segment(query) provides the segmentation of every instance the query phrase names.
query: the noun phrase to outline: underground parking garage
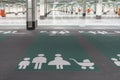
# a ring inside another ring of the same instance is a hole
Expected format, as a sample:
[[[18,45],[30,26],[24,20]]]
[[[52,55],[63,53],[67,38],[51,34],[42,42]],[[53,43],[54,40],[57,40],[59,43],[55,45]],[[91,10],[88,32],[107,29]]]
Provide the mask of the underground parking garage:
[[[120,72],[120,42],[119,44],[120,38],[120,0],[1,0],[0,3],[0,80],[119,80]]]

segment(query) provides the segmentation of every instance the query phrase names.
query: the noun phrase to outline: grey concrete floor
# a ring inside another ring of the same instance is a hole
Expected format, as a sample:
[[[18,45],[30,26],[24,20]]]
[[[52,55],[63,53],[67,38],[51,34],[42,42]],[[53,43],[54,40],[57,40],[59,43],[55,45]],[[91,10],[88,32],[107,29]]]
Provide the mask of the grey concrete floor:
[[[90,72],[84,71],[66,71],[62,72],[56,71],[51,72],[49,71],[18,71],[14,69],[16,69],[16,65],[20,60],[23,56],[25,52],[31,44],[39,31],[41,30],[30,31],[22,30],[18,30],[19,33],[25,33],[23,34],[10,34],[6,35],[4,40],[0,42],[0,80],[119,80],[120,76],[120,69],[115,66],[114,64],[109,61],[92,46],[91,47],[89,42],[88,44],[87,42],[83,37],[79,36],[78,38],[80,41],[80,43],[83,43],[82,46],[85,47],[89,46],[89,49],[85,49],[89,52],[89,54],[93,59],[94,57],[94,61],[97,62],[101,70],[97,72],[98,71],[93,72],[95,71]],[[77,36],[76,30],[71,30],[72,33],[76,36]],[[114,31],[112,30],[108,30],[112,32]],[[118,34],[113,34],[116,35]]]

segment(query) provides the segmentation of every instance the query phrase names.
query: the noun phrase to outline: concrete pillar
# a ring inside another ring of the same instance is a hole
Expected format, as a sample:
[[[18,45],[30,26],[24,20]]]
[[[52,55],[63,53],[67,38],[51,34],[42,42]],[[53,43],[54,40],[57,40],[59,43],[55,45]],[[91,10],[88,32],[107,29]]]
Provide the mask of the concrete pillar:
[[[48,8],[47,4],[47,0],[45,0],[45,16],[46,18],[48,14],[47,9]]]
[[[71,14],[73,14],[73,4],[71,4]]]
[[[65,9],[67,15],[68,12],[67,5],[66,7],[65,5],[66,11]]]
[[[117,3],[116,8],[116,14],[118,14],[118,8],[119,8]]]
[[[47,18],[47,1],[45,0],[40,0],[40,19],[45,19],[46,16]]]
[[[24,4],[22,7],[23,14],[25,14],[26,9]]]
[[[18,5],[16,4],[14,4],[14,14],[17,15],[18,15],[19,9]]]
[[[102,14],[102,4],[103,0],[98,0],[98,2],[96,6],[96,18],[99,19],[101,18]]]
[[[13,13],[13,6],[14,5],[10,4],[10,13]]]
[[[94,14],[96,14],[96,8],[97,0],[95,0],[94,9],[95,9]]]
[[[34,30],[37,26],[37,14],[36,10],[37,12],[36,5],[36,0],[26,0],[27,6],[27,11],[26,16],[27,20],[26,18],[27,22],[26,20],[27,26],[27,30]]]
[[[8,13],[10,13],[10,4],[8,4]]]
[[[78,7],[76,5],[75,12],[76,16],[78,13]]]
[[[117,2],[119,1],[116,0],[114,4],[115,6],[115,12],[117,15],[118,11],[118,6]]]
[[[1,1],[1,7],[0,8],[2,11],[1,10],[1,15],[2,17],[6,17],[6,12],[5,3]]]
[[[83,0],[83,15],[85,18],[86,14],[86,0]]]

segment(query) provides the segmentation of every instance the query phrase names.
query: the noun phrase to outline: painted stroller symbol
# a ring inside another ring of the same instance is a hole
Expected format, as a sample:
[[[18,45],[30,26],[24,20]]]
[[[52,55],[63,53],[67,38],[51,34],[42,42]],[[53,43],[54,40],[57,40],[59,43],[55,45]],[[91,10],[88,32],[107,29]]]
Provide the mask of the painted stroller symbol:
[[[115,58],[111,58],[112,61],[114,61],[114,63],[116,66],[120,66],[120,59],[120,54],[117,54],[117,55],[119,58],[119,59]]]
[[[83,62],[79,62],[76,60],[72,58],[68,58],[71,60],[72,60],[80,66],[81,66],[82,69],[87,69],[87,67],[90,69],[94,69],[94,63],[92,61],[91,63],[89,59],[84,59]]]
[[[116,64],[116,66],[120,66],[120,61],[119,60],[115,58],[112,58],[110,59],[114,61],[114,64]]]

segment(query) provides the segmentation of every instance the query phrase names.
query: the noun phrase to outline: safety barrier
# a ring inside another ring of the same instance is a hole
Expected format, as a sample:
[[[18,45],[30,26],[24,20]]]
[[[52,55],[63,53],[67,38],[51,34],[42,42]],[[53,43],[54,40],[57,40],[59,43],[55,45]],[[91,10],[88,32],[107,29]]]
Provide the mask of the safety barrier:
[[[87,13],[90,13],[91,11],[91,9],[89,7],[87,10]]]
[[[120,8],[118,8],[118,16],[120,16]]]
[[[2,17],[6,17],[6,15],[5,10],[0,10],[0,16]]]
[[[82,12],[81,11],[80,7],[79,9],[78,7],[78,13]]]
[[[0,17],[1,15],[1,9],[0,11]]]

